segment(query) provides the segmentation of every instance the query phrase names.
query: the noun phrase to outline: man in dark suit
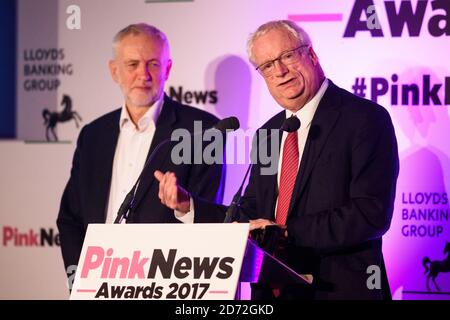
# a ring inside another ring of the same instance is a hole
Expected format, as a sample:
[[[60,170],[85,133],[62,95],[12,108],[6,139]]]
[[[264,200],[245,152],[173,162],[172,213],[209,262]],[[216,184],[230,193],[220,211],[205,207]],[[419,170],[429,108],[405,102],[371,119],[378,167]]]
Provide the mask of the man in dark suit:
[[[61,249],[66,269],[72,265],[77,265],[88,223],[111,223],[115,220],[118,210],[126,195],[131,189],[144,167],[145,161],[161,142],[171,139],[172,132],[178,128],[194,132],[194,121],[201,121],[202,127],[206,129],[214,125],[219,121],[216,117],[204,111],[175,102],[165,95],[163,90],[172,65],[166,36],[155,27],[145,24],[133,24],[121,30],[114,39],[114,57],[109,64],[112,78],[120,86],[125,101],[122,107],[97,119],[83,128],[79,136],[72,166],[71,175],[63,194],[57,224],[60,234]],[[137,189],[134,206],[126,222],[142,223],[213,222],[218,220],[207,214],[197,214],[193,220],[178,214],[160,203],[158,196],[158,185],[152,173],[157,169],[176,173],[180,185],[191,191],[194,195],[221,202],[223,194],[223,164],[208,165],[200,163],[175,164],[171,155],[171,143],[165,143],[157,150],[156,155],[145,170]]]
[[[273,117],[259,130],[278,129],[288,117],[297,116],[302,124],[299,131],[270,136],[266,145],[272,146],[272,139],[278,139],[280,149],[275,151],[279,154],[278,171],[273,174],[264,174],[262,170],[265,166],[258,162],[253,165],[248,184],[238,210],[242,221],[249,220],[251,230],[263,229],[275,226],[283,228],[284,260],[300,273],[310,274],[314,276],[313,286],[309,287],[302,285],[287,286],[280,291],[272,291],[267,285],[254,285],[252,298],[271,298],[275,297],[289,299],[303,298],[324,299],[390,299],[390,292],[382,252],[382,236],[389,228],[392,216],[396,185],[399,167],[396,137],[389,114],[383,107],[354,95],[338,87],[325,77],[308,35],[295,23],[288,21],[272,21],[261,26],[249,39],[248,48],[250,60],[263,77],[272,96],[284,110]],[[219,212],[223,215],[227,208],[193,196],[193,209],[189,205],[186,192],[179,185],[175,188],[179,197],[174,197],[174,177],[169,174],[161,178],[160,193],[161,201],[173,209],[180,209],[185,212],[192,211],[194,215],[206,212]]]

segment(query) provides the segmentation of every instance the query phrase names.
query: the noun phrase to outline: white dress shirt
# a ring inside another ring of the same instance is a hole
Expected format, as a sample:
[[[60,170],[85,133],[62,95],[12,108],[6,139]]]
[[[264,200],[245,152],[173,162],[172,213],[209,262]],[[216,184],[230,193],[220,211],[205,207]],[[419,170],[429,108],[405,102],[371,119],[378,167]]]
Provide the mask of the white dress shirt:
[[[312,120],[319,104],[325,92],[328,87],[329,81],[325,77],[325,79],[314,97],[298,111],[294,113],[286,109],[286,119],[294,115],[299,119],[301,124],[299,130],[297,131],[298,135],[299,162],[298,164],[299,168],[306,143],[307,138],[310,128]],[[286,139],[288,134],[287,132],[283,132],[281,143],[280,152],[280,156],[278,166],[277,182],[277,186],[279,189],[281,170],[283,153],[284,147],[284,143]],[[278,201],[278,197],[277,199],[275,209],[275,214],[276,216]]]
[[[156,123],[162,108],[164,94],[160,99],[154,103],[142,117],[135,126],[124,103],[122,107],[119,125],[120,129],[119,135],[114,157],[112,175],[107,212],[106,223],[113,223],[115,219],[120,206],[128,193],[131,189],[139,176],[144,166],[152,140],[154,136],[156,128]]]

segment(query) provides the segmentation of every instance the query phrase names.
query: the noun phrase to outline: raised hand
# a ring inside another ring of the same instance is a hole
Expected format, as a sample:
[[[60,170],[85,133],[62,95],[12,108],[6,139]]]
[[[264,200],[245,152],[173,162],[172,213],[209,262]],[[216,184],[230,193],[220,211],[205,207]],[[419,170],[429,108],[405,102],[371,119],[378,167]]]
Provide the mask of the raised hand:
[[[186,213],[190,211],[190,195],[187,191],[177,184],[177,180],[176,176],[173,172],[167,171],[165,174],[158,170],[157,169],[154,173],[155,178],[159,181],[159,191],[158,195],[161,201],[161,203],[172,209],[176,210],[182,213]]]

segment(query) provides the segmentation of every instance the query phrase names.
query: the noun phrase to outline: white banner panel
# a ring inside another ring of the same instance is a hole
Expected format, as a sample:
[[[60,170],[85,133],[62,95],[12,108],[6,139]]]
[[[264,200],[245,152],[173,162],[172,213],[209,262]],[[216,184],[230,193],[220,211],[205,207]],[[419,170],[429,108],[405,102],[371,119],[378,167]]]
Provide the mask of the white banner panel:
[[[70,299],[117,299],[194,300],[227,300],[234,299],[248,236],[249,224],[115,224],[111,225],[99,224],[92,224],[88,227]]]

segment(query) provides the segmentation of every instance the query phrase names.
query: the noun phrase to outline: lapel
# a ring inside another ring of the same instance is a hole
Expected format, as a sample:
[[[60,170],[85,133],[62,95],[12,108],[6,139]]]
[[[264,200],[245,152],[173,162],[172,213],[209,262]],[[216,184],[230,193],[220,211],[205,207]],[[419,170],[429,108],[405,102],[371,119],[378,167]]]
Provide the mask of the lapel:
[[[93,192],[94,196],[93,203],[89,204],[93,209],[92,213],[88,216],[93,220],[88,222],[103,223],[106,221],[106,207],[108,202],[111,182],[114,157],[119,134],[119,124],[121,111],[120,109],[113,113],[111,121],[106,121],[104,127],[100,128],[99,141],[94,145],[97,163],[94,181],[96,182]]]
[[[164,103],[156,124],[156,130],[146,159],[148,159],[157,146],[165,140],[170,138],[177,118],[176,111],[177,105],[169,98],[165,94],[164,99]],[[147,191],[156,180],[153,173],[157,169],[161,169],[164,162],[171,158],[167,155],[172,148],[167,147],[171,145],[169,142],[166,147],[161,147],[155,156],[153,160],[143,172],[136,194],[134,208],[137,208]]]
[[[291,199],[288,215],[290,214],[296,202],[300,199],[307,184],[312,171],[335,124],[340,113],[339,113],[338,109],[341,103],[340,89],[329,80],[329,86],[319,104],[312,121],[302,158],[298,174],[297,175],[292,198]]]

